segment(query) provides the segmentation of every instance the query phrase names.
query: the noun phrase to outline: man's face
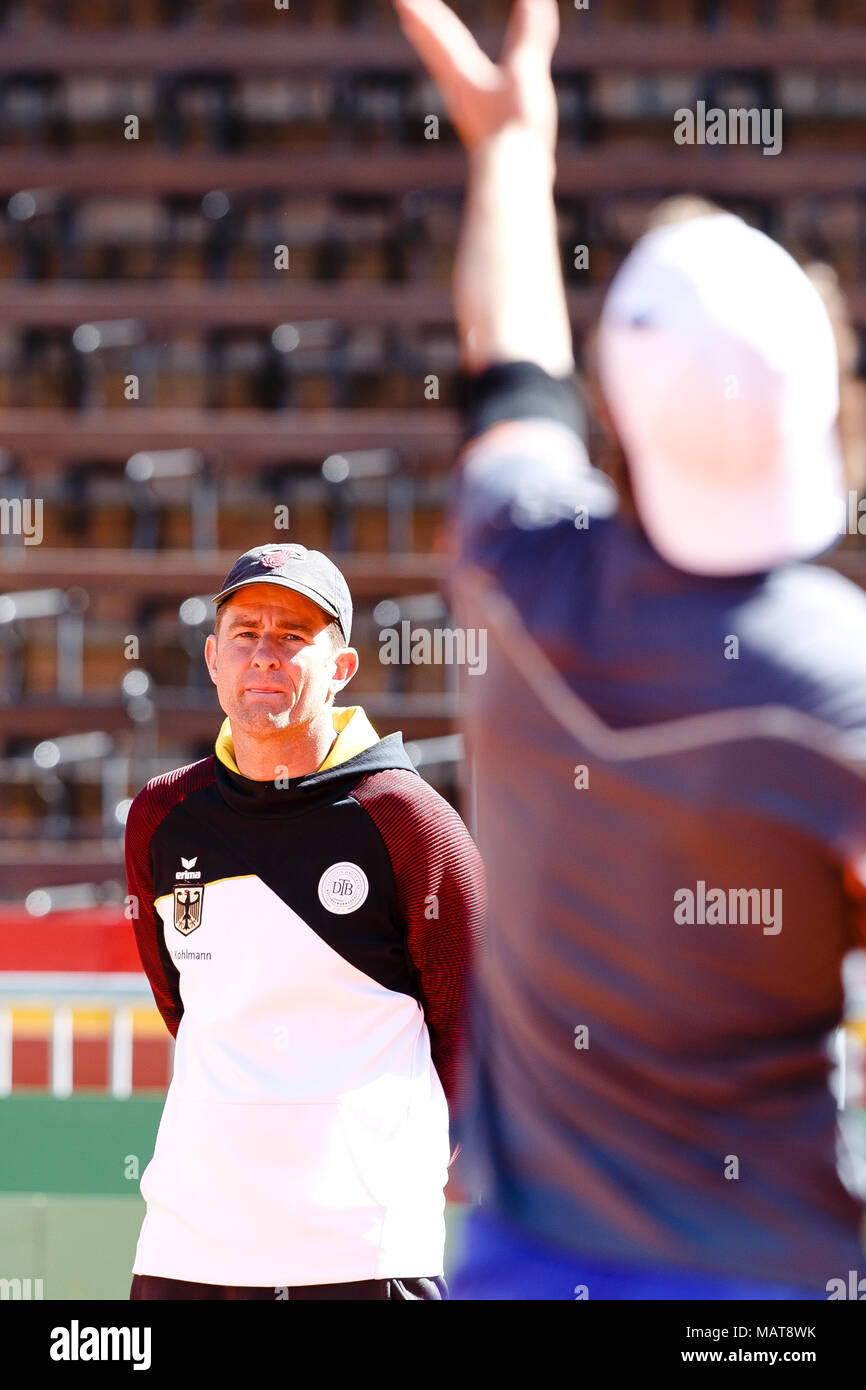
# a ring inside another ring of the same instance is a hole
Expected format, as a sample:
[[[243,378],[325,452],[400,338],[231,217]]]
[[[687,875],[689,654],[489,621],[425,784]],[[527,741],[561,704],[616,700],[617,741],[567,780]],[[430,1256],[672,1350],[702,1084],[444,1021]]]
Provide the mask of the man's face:
[[[236,591],[221,606],[216,633],[206,639],[205,658],[222,707],[234,729],[261,735],[308,723],[320,715],[335,693],[342,689],[357,669],[357,653],[347,647],[335,651],[328,628],[333,620],[313,600],[279,585],[259,582]]]

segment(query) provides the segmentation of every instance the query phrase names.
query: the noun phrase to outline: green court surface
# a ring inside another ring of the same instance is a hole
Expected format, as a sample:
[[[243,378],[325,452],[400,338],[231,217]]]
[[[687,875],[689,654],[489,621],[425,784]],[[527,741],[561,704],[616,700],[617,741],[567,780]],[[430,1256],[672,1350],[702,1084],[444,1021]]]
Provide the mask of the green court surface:
[[[128,1298],[133,1257],[145,1206],[140,1196],[88,1196],[35,1193],[31,1194],[0,1194],[0,1278],[30,1280],[30,1297],[35,1296],[40,1287],[34,1281],[42,1279],[41,1294],[44,1299],[121,1300]]]
[[[145,1209],[137,1183],[151,1156],[163,1102],[162,1095],[116,1100],[109,1097],[77,1095],[65,1100],[24,1091],[0,1102],[0,1279],[42,1280],[41,1293],[45,1299],[124,1299],[128,1296],[135,1245]],[[30,1283],[31,1295],[40,1286]]]
[[[138,1187],[140,1176],[151,1157],[164,1098],[160,1095],[117,1100],[102,1096],[74,1096],[62,1101],[40,1093],[18,1093],[0,1101],[0,1281],[30,1280],[29,1296],[47,1299],[124,1300],[128,1297],[135,1246],[145,1209]],[[463,1208],[449,1206],[447,1269],[453,1267],[458,1253]],[[0,1297],[18,1296],[17,1286],[0,1284]],[[22,1281],[21,1290],[25,1297],[29,1286]]]

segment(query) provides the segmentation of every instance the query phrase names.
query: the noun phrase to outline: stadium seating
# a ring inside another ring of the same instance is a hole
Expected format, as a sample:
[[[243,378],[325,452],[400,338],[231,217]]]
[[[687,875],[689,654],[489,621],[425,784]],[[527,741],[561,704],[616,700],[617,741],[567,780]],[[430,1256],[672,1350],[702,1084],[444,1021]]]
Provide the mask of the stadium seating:
[[[459,430],[450,283],[466,163],[437,96],[399,30],[389,0],[202,0],[12,0],[0,11],[0,498],[43,501],[41,544],[26,545],[4,518],[0,542],[0,767],[7,790],[0,825],[0,949],[34,912],[113,912],[120,931],[122,822],[131,797],[149,776],[209,752],[220,714],[199,658],[212,594],[237,553],[253,544],[290,537],[330,551],[343,564],[356,600],[361,671],[350,691],[383,733],[401,727],[424,774],[453,799],[460,787],[453,670],[382,666],[378,634],[405,611],[418,623],[448,621],[440,596],[448,565],[439,540]],[[560,245],[578,356],[610,278],[659,197],[691,191],[708,195],[782,240],[798,258],[834,266],[866,368],[866,190],[863,183],[866,47],[861,0],[595,0],[585,11],[562,0],[562,36],[554,65],[561,115],[558,203]],[[696,103],[784,109],[784,154],[678,147],[671,138],[673,110]],[[464,0],[456,8],[495,53],[508,0]],[[866,555],[859,534],[848,536],[834,563],[866,583]],[[38,1034],[38,1009],[25,1020],[28,1037]]]

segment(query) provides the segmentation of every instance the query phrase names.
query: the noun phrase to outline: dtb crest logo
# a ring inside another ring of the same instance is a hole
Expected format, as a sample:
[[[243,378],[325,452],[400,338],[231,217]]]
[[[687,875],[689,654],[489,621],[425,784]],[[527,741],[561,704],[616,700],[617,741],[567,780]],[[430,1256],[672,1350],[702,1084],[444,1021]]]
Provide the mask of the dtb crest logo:
[[[366,900],[369,890],[368,880],[362,869],[354,863],[342,861],[333,865],[322,874],[318,887],[319,901],[332,913],[343,915],[353,912]]]
[[[204,886],[175,886],[173,891],[174,905],[174,928],[186,937],[200,926],[202,917]]]

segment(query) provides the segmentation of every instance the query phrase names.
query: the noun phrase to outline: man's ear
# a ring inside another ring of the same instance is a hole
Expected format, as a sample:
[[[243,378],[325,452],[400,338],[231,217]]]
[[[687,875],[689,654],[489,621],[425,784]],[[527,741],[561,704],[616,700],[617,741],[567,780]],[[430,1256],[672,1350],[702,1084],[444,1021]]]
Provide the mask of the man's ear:
[[[209,634],[206,640],[204,653],[206,662],[212,682],[216,685],[216,652],[217,646],[215,634]]]
[[[337,693],[345,687],[357,672],[359,665],[359,655],[356,649],[347,647],[340,650],[335,657],[335,673],[330,683],[333,695]]]

